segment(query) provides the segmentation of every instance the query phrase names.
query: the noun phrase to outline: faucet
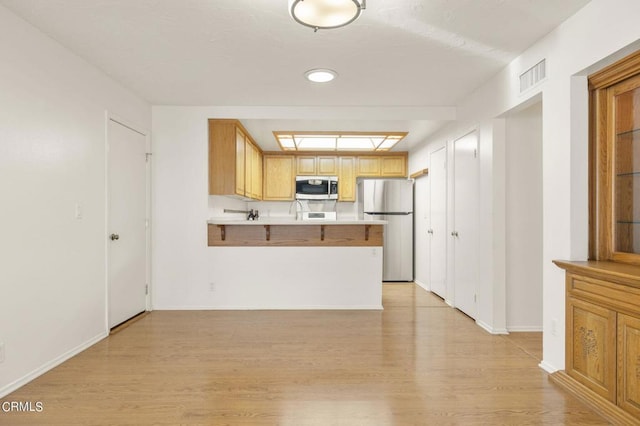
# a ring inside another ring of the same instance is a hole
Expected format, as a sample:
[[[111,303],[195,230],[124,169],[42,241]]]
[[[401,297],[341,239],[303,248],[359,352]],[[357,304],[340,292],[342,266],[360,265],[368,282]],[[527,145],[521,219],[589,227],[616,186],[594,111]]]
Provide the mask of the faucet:
[[[257,210],[251,209],[248,213],[247,220],[258,220],[259,218],[259,211]]]
[[[291,211],[294,205],[296,206],[296,220],[297,220],[301,219],[299,217],[300,212],[304,211],[304,207],[300,200],[296,199],[291,203],[289,211],[289,214],[291,214]],[[300,208],[298,211],[298,207]]]

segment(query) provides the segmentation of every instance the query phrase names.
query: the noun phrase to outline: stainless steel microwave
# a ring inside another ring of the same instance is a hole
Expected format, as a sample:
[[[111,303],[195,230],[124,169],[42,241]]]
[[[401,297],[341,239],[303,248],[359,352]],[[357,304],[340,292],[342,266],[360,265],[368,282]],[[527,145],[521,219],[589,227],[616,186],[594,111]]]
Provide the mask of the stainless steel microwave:
[[[296,199],[307,200],[338,200],[338,180],[337,176],[296,176]]]

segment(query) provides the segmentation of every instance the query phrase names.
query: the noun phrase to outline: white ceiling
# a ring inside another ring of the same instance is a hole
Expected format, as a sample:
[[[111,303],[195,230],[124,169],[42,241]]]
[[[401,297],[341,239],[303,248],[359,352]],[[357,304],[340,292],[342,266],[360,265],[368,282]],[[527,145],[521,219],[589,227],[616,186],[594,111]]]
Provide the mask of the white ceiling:
[[[317,32],[296,23],[288,15],[287,0],[0,0],[2,4],[154,105],[167,105],[364,107],[369,108],[418,107],[407,119],[391,113],[390,119],[362,119],[361,113],[338,120],[327,117],[315,120],[283,119],[274,120],[242,119],[243,123],[264,149],[277,149],[271,130],[374,130],[409,131],[409,137],[396,149],[407,149],[443,124],[442,114],[415,117],[422,107],[453,106],[501,69],[512,59],[586,4],[590,0],[369,0],[361,18],[347,27]],[[318,67],[335,69],[339,79],[325,85],[309,83],[302,77],[305,70]]]

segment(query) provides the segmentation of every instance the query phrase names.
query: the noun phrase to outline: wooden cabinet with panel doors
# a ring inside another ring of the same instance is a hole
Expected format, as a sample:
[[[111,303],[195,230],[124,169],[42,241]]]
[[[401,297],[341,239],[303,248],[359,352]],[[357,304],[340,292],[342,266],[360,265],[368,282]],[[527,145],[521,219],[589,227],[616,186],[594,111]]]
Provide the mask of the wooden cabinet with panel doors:
[[[399,154],[371,155],[367,156],[357,156],[357,177],[407,177],[407,157],[406,153],[401,153]]]
[[[259,200],[262,192],[262,153],[260,149],[238,120],[218,119],[209,119],[209,194],[235,196]]]
[[[305,153],[288,153],[266,152],[264,156],[264,200],[292,200],[295,196],[295,175],[325,175],[338,176],[339,182],[339,201],[352,202],[356,200],[356,178],[361,177],[372,177],[407,178],[407,152],[401,152],[390,154],[363,154],[356,152],[347,152],[343,155],[332,155],[315,152]],[[276,175],[271,175],[270,169],[275,168],[280,172]],[[278,158],[278,160],[268,160],[273,163],[267,166],[267,158]],[[289,161],[284,159],[289,157]]]
[[[554,373],[551,378],[580,397],[611,421],[624,424],[640,424],[640,52],[636,52],[589,77],[590,103],[590,175],[589,179],[590,193],[589,261],[581,262],[554,261],[566,271],[566,354],[565,371]]]
[[[339,185],[338,190],[339,194],[338,201],[356,201],[356,187],[355,162],[356,158],[353,156],[340,156],[338,159],[338,173]]]
[[[338,171],[337,162],[338,164],[338,157],[334,155],[296,155],[296,175],[323,175],[336,176]]]
[[[291,155],[265,154],[263,160],[263,181],[264,185],[263,200],[268,201],[289,201],[294,199],[295,195],[295,157]]]

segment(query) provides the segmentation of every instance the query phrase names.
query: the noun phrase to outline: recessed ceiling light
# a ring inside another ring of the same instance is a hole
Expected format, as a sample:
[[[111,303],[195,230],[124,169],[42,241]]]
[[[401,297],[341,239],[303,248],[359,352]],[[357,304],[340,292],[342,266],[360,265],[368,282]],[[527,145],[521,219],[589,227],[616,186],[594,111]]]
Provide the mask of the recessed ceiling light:
[[[335,71],[328,69],[313,69],[308,71],[304,74],[306,78],[310,81],[319,83],[323,83],[332,81],[333,79],[337,77],[337,73]]]

